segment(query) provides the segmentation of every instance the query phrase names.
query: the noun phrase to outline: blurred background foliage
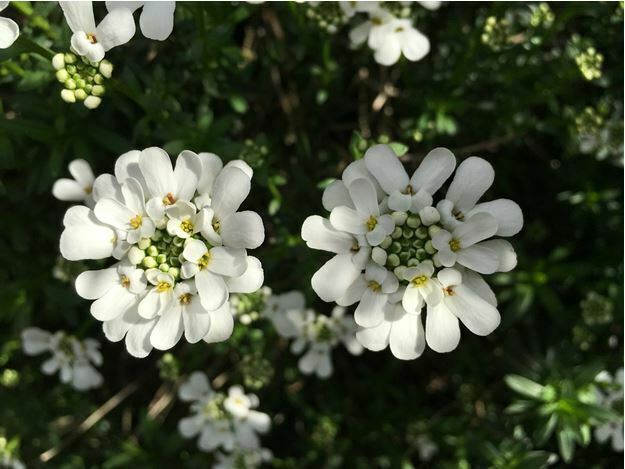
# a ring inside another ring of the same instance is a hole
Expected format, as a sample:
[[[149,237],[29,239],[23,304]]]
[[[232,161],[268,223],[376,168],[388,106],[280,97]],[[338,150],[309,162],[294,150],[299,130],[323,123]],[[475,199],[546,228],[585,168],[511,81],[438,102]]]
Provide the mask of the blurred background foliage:
[[[262,410],[274,416],[272,432],[262,440],[274,452],[273,468],[348,467],[536,468],[551,464],[588,468],[618,467],[623,456],[592,440],[592,428],[622,412],[599,408],[589,399],[597,372],[623,367],[623,2],[541,3],[446,3],[438,11],[416,10],[416,26],[428,36],[433,48],[423,61],[378,67],[369,48],[351,49],[346,27],[330,35],[306,15],[309,5],[292,3],[178,3],[172,37],[159,44],[137,34],[131,42],[106,54],[116,67],[101,106],[95,111],[61,101],[49,53],[67,51],[70,34],[57,3],[14,2],[4,13],[19,22],[23,34],[14,47],[0,53],[0,308],[0,440],[30,467],[42,465],[41,454],[54,447],[54,467],[201,467],[212,460],[177,433],[176,424],[189,410],[174,397],[180,379],[198,368],[214,379],[213,385],[242,383],[259,394]],[[432,147],[448,146],[460,159],[474,154],[489,159],[498,174],[489,196],[515,199],[525,211],[525,229],[513,241],[520,261],[516,271],[491,278],[500,303],[503,324],[486,339],[464,333],[458,350],[445,356],[428,351],[416,361],[401,362],[385,352],[353,357],[344,350],[334,353],[335,375],[325,381],[299,374],[296,359],[264,319],[238,326],[229,342],[216,345],[179,345],[169,354],[155,351],[143,361],[131,358],[122,345],[107,342],[71,282],[84,265],[72,265],[59,258],[58,243],[65,204],[51,198],[52,181],[67,174],[66,165],[77,156],[90,161],[96,173],[111,172],[116,156],[131,149],[160,145],[173,156],[183,149],[215,152],[225,160],[242,158],[255,169],[253,196],[246,204],[263,215],[268,240],[256,254],[263,260],[266,283],[277,293],[300,288],[318,311],[329,314],[331,307],[315,298],[308,281],[325,257],[306,248],[298,234],[305,216],[321,212],[321,189],[373,141],[394,142],[411,170]],[[105,385],[94,391],[79,393],[40,372],[40,359],[23,356],[18,333],[29,325],[99,338],[103,344]],[[123,399],[86,431],[78,425],[120,391]]]

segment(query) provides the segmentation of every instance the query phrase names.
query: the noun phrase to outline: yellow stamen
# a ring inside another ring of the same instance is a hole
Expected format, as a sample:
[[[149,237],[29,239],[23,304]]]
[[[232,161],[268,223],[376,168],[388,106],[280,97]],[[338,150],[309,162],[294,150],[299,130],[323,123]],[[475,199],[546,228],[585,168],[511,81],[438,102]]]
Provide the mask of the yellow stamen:
[[[130,226],[134,229],[138,229],[142,224],[142,216],[138,214],[135,217],[131,218],[130,222]]]
[[[455,239],[453,239],[449,241],[449,244],[451,251],[456,252],[460,250],[461,248],[460,241]]]
[[[419,287],[423,286],[428,280],[428,277],[424,276],[426,275],[423,275],[416,277],[411,281],[414,286]]]
[[[219,232],[220,228],[220,222],[217,218],[213,218],[212,225],[212,226],[215,231],[215,232]]]
[[[127,288],[129,288],[130,284],[130,280],[126,275],[122,275],[121,278],[120,282],[122,287]]]
[[[180,225],[182,230],[187,233],[193,233],[194,229],[194,224],[189,220],[183,220]]]
[[[373,291],[376,292],[380,291],[381,290],[381,286],[378,282],[374,281],[369,281],[368,284],[368,288]]]
[[[90,194],[92,193],[92,189],[93,189],[91,185],[88,186],[84,188],[84,192],[89,195]]]
[[[97,43],[97,40],[95,34],[91,33],[87,33],[86,36],[88,41],[93,44]]]
[[[192,296],[190,293],[187,293],[182,295],[178,297],[180,304],[187,305],[191,302]]]
[[[446,296],[452,296],[455,294],[452,286],[448,286],[448,287],[443,288],[443,294]]]
[[[367,230],[370,231],[374,230],[377,225],[378,222],[376,217],[372,215],[371,215],[367,221],[366,224]]]
[[[399,27],[395,29],[395,32],[400,32],[404,31],[404,28],[403,27]]]
[[[454,216],[456,220],[461,221],[464,219],[464,214],[461,212],[457,210],[456,209],[453,213],[453,217]]]
[[[411,185],[409,185],[404,189],[403,194],[411,195],[414,194],[414,191]],[[400,28],[398,29],[402,29],[402,30],[404,29]]]
[[[172,288],[172,286],[169,282],[163,281],[162,281],[158,283],[155,288],[158,293],[162,293],[166,292]]]
[[[200,269],[201,270],[205,269],[209,264],[210,262],[211,256],[210,252],[208,252],[202,256],[198,261],[198,265]]]

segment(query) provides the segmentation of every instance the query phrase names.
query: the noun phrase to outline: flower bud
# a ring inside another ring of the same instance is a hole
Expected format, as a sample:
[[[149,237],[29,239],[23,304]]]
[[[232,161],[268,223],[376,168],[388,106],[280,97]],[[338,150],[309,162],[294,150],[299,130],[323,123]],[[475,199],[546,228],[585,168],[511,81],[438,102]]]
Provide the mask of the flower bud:
[[[166,263],[161,263],[158,267],[160,271],[164,272],[168,272],[170,268],[170,266]]]
[[[426,259],[427,257],[427,252],[422,248],[416,250],[416,258],[421,261]]]
[[[421,239],[424,239],[428,237],[428,229],[424,227],[419,227],[415,232],[416,236]]]
[[[382,266],[384,266],[386,262],[387,258],[387,254],[386,253],[382,248],[378,247],[374,247],[372,250],[372,254],[371,255],[374,262]]]
[[[435,254],[437,251],[433,244],[431,240],[428,240],[425,244],[424,248],[428,254]]]
[[[77,88],[82,89],[86,86],[86,82],[84,79],[80,78],[76,79],[76,81],[75,79]]]
[[[60,94],[62,99],[62,100],[68,103],[75,103],[76,101],[75,95],[74,95],[73,91],[67,89],[63,89]]]
[[[94,85],[92,88],[92,95],[96,96],[100,96],[104,95],[105,91],[105,88],[101,85]]]
[[[393,239],[389,236],[387,236],[380,244],[379,246],[384,249],[388,249],[392,243]]]
[[[414,267],[418,266],[420,262],[416,258],[412,258],[408,260],[407,265],[409,267]]]
[[[406,269],[406,267],[401,265],[396,267],[393,269],[393,273],[399,278],[403,280]]]
[[[407,219],[406,222],[409,227],[414,229],[420,226],[421,222],[418,216],[414,215],[410,215]]]
[[[75,63],[77,59],[76,55],[75,55],[71,53],[68,53],[64,54],[64,62],[67,64],[73,64]]]
[[[441,230],[441,227],[437,225],[432,225],[428,227],[428,233],[431,239],[433,237],[437,232]]]
[[[85,90],[81,89],[76,89],[75,91],[74,89],[74,94],[77,100],[82,101],[84,101],[87,97],[88,96]]]
[[[396,254],[390,254],[387,259],[387,264],[391,267],[396,267],[400,264],[400,260],[398,255]]]
[[[404,225],[408,216],[409,215],[405,212],[400,212],[396,211],[391,214],[392,217],[395,224],[396,225]]]
[[[145,257],[145,252],[139,248],[135,246],[134,246],[129,250],[128,254],[128,258],[131,263],[135,265],[137,265],[141,263],[146,256]]]
[[[149,257],[145,257],[142,262],[143,267],[150,269],[152,268],[156,268],[158,264],[154,258],[147,256]]]
[[[69,77],[69,73],[64,69],[59,69],[55,74],[56,77],[59,82],[64,83]]]
[[[170,267],[168,271],[168,272],[174,279],[178,279],[180,275],[180,271],[178,268],[174,267]]]
[[[99,65],[98,70],[102,76],[106,78],[110,78],[112,75],[113,67],[112,63],[107,60],[102,60]]]
[[[144,250],[151,246],[151,239],[149,238],[141,238],[137,244],[138,248],[142,250]]]
[[[160,264],[162,264],[167,262],[167,255],[165,254],[159,254],[158,256],[157,254],[156,261]]]
[[[405,227],[402,231],[403,238],[408,239],[412,238],[414,235],[414,231],[411,229],[407,227]]]
[[[64,69],[65,65],[65,63],[64,54],[60,53],[58,53],[52,57],[52,65],[54,69],[58,71],[59,70]]]
[[[401,228],[396,226],[391,234],[391,237],[394,239],[400,238],[402,235],[402,230]]]
[[[152,240],[156,241],[160,241],[162,237],[162,232],[157,230],[158,231],[155,231],[151,238]]]
[[[76,89],[76,82],[72,78],[68,78],[65,82],[64,84],[67,90],[72,90]]]
[[[157,247],[153,245],[150,245],[146,250],[147,255],[150,256],[155,257],[159,255],[159,251]]]
[[[400,243],[398,242],[393,242],[390,247],[390,251],[395,254],[399,253],[402,249],[402,247]]]
[[[184,239],[177,237],[176,236],[173,240],[173,242],[174,246],[179,247],[183,247],[184,243]]]
[[[101,98],[94,96],[89,96],[85,99],[84,104],[88,109],[94,109],[98,107],[101,103]]]
[[[440,220],[440,214],[436,208],[429,206],[431,207],[424,207],[419,213],[421,220],[424,225],[429,226],[439,222]]]
[[[77,71],[77,67],[74,65],[68,65],[64,68],[68,71],[69,74],[75,74]]]
[[[432,261],[435,267],[437,267],[437,268],[442,266],[442,264],[440,261],[438,253],[437,253],[432,257]]]

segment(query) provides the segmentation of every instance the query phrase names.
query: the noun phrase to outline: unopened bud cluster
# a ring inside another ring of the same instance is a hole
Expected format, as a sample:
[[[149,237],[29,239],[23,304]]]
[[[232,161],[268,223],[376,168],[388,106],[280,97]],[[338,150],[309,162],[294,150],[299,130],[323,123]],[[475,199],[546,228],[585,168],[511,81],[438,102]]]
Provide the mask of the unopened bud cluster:
[[[106,79],[110,78],[112,74],[113,66],[109,61],[105,60],[98,62],[94,62],[90,61],[85,58],[69,52],[70,53],[59,53],[54,56],[51,63],[56,71],[56,77],[59,82],[63,84],[64,88],[61,92],[61,98],[66,102],[70,103],[81,102],[89,109],[95,109],[101,104],[101,98],[105,93],[105,88],[104,83]]]
[[[143,238],[134,246],[130,250],[128,254],[128,258],[132,264],[136,265],[145,269],[151,269],[156,268],[163,272],[169,273],[176,280],[180,278],[180,269],[183,261],[182,254],[186,240],[175,236],[171,236],[165,231],[157,229],[151,238]]]
[[[348,20],[342,9],[340,7],[338,2],[319,2],[318,4],[309,6],[306,12],[307,17],[315,22],[318,27],[330,34],[336,33]]]
[[[486,19],[481,37],[482,43],[490,47],[494,51],[499,51],[506,45],[511,34],[510,22],[505,18],[499,19],[495,16],[491,16]]]
[[[532,14],[530,18],[530,23],[532,27],[537,28],[541,27],[546,29],[550,27],[553,23],[555,19],[555,15],[550,7],[547,3],[541,3],[532,9]]]
[[[395,228],[391,235],[386,237],[378,247],[373,248],[372,258],[375,262],[393,272],[400,281],[404,281],[404,273],[407,268],[418,266],[422,261],[430,260],[434,262],[433,257],[437,251],[434,247],[431,240],[434,234],[441,229],[437,224],[440,220],[440,215],[434,207],[427,207],[421,211],[419,215],[405,212],[393,212],[392,216],[395,223]]]

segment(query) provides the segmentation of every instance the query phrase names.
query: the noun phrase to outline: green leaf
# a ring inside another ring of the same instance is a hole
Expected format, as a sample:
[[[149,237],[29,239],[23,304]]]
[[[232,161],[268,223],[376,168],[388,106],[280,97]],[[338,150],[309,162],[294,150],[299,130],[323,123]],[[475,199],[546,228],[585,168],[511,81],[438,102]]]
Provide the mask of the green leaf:
[[[394,152],[398,157],[400,157],[406,154],[409,148],[405,145],[401,143],[397,142],[391,142],[389,145]]]
[[[543,394],[544,386],[529,379],[518,375],[511,374],[504,377],[504,380],[509,387],[520,394],[532,398],[536,399],[540,399],[542,392]]]
[[[574,455],[575,447],[575,432],[569,428],[565,428],[559,432],[558,437],[558,444],[560,453],[564,461],[568,463],[572,461]]]

